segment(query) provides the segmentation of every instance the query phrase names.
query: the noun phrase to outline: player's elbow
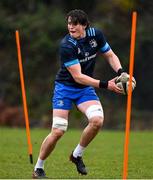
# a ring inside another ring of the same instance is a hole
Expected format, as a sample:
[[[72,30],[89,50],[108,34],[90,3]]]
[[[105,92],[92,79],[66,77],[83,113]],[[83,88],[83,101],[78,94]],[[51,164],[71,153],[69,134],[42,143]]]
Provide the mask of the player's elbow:
[[[82,74],[80,73],[73,76],[73,77],[75,81],[76,82],[82,84],[83,78]]]

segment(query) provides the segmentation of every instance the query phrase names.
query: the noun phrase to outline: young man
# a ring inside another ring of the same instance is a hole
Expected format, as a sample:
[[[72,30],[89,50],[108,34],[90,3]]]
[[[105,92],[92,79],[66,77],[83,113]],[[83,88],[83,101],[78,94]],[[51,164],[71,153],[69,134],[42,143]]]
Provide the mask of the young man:
[[[95,92],[94,88],[105,88],[111,91],[118,93],[122,93],[121,89],[118,88],[115,83],[115,78],[111,80],[107,81],[98,80],[92,77],[93,72],[97,55],[97,52],[101,52],[104,58],[108,61],[110,65],[113,69],[119,76],[123,71],[120,62],[118,58],[114,53],[109,45],[106,41],[104,36],[102,32],[98,29],[89,27],[89,23],[88,18],[85,12],[81,10],[72,10],[67,15],[68,33],[61,42],[60,47],[60,55],[61,67],[56,77],[55,84],[54,94],[53,99],[53,117],[52,128],[51,132],[44,140],[41,147],[37,163],[36,163],[33,174],[33,178],[45,178],[44,166],[44,162],[46,159],[54,149],[58,140],[59,140],[67,129],[68,125],[68,114],[72,107],[72,103],[75,103],[78,109],[87,117],[89,122],[87,126],[83,132],[79,143],[76,147],[72,152],[70,156],[70,160],[75,164],[78,172],[83,175],[87,175],[87,171],[84,163],[82,157],[84,151],[88,145],[94,138],[102,126],[104,119],[103,109],[98,97]]]

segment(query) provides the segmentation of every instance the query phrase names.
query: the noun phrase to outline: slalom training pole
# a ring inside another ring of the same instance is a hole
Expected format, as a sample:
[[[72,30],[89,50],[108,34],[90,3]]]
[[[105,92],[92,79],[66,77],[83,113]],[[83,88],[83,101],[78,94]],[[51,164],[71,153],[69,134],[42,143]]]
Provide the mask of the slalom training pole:
[[[25,90],[24,79],[23,70],[22,63],[21,52],[20,43],[19,32],[17,29],[15,33],[16,37],[17,52],[18,56],[18,63],[19,67],[20,79],[22,94],[23,105],[24,111],[25,120],[26,130],[27,137],[28,147],[30,162],[32,165],[33,163],[32,148],[31,140],[30,135],[30,129],[29,124],[28,111],[27,106],[26,95]]]
[[[130,55],[129,73],[130,77],[129,82],[129,86],[127,99],[127,103],[126,120],[126,125],[125,136],[124,153],[123,172],[123,179],[127,179],[128,171],[128,150],[129,142],[130,126],[131,109],[132,95],[132,81],[134,65],[134,59],[135,47],[136,31],[137,12],[135,10],[132,14],[132,21],[131,38]]]

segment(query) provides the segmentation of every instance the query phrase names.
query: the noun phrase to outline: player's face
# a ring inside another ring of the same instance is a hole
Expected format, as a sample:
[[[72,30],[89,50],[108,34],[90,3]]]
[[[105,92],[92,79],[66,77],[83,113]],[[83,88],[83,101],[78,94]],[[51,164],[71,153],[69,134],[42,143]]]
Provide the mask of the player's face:
[[[85,29],[87,27],[80,24],[73,24],[71,21],[71,17],[69,17],[68,20],[68,30],[70,35],[74,38],[79,39],[85,37]]]

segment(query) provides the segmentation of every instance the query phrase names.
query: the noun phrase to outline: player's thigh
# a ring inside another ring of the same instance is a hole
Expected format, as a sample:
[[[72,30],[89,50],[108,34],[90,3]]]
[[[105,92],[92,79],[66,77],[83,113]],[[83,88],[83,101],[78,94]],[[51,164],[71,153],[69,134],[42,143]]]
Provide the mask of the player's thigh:
[[[60,117],[68,120],[69,110],[59,109],[53,109],[53,118],[56,117]]]
[[[93,100],[89,100],[91,101],[87,101],[82,103],[78,105],[78,109],[83,113],[84,113],[90,122],[93,121],[103,122],[104,118],[104,115],[102,106],[100,102],[101,101]]]
[[[94,105],[98,105],[102,107],[101,103],[99,102],[101,101],[93,100],[89,100],[91,101],[87,101],[82,103],[77,106],[80,111],[85,114],[85,113],[90,106]]]
[[[68,124],[68,118],[69,110],[59,109],[53,109],[53,113],[52,128],[52,133],[57,134],[55,135],[61,136],[63,135],[66,130],[67,132]]]

